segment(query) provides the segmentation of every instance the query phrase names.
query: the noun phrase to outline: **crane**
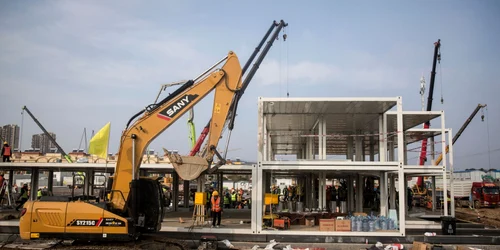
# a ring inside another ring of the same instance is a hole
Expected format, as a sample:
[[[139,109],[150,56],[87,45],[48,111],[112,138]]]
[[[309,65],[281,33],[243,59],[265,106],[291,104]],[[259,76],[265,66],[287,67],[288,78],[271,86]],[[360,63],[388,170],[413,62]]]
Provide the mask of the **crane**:
[[[478,112],[487,106],[486,104],[478,104],[477,106],[459,130],[454,136],[452,140],[452,145],[454,145],[457,140],[461,135],[463,132],[467,127]],[[442,160],[443,157],[443,153],[441,153],[434,163],[434,165],[439,165]],[[445,153],[447,154],[449,150],[449,146],[446,146],[446,151]],[[481,115],[481,120],[484,121],[484,115],[485,114]]]
[[[281,28],[278,28],[272,35],[271,39],[268,40],[262,52],[256,62],[252,67],[249,73],[244,80],[242,88],[236,100],[236,102],[231,104],[230,113],[227,120],[226,124],[231,132],[234,126],[234,119],[236,115],[236,109],[238,102],[258,69],[260,65],[270,49],[274,42],[278,37]],[[242,70],[242,75],[245,75],[246,72],[268,38],[276,27],[282,26],[283,28],[288,25],[282,21],[278,24],[275,20],[271,25],[266,33],[244,66]],[[205,126],[197,140],[195,145],[190,152],[190,156],[194,156],[199,152],[204,141],[209,132],[210,126],[209,128],[210,122],[209,120],[206,126]],[[226,149],[224,153],[224,158],[226,157],[227,151],[228,143],[226,143]],[[283,36],[284,42],[288,36],[285,33]],[[206,146],[203,151],[207,151]],[[228,140],[228,142],[230,138],[230,134]]]
[[[210,167],[215,155],[219,158],[218,166],[225,161],[217,151],[217,146],[229,114],[237,99],[241,96],[243,88],[241,67],[236,53],[230,51],[227,55],[193,80],[189,80],[171,94],[157,103],[149,105],[132,116],[123,130],[114,174],[110,180],[112,187],[109,201],[94,204],[83,201],[62,201],[54,202],[52,196],[45,196],[39,201],[28,201],[24,205],[19,224],[19,233],[22,239],[47,238],[63,237],[67,239],[106,240],[135,240],[144,233],[160,231],[164,213],[164,196],[159,178],[139,177],[139,171],[144,151],[153,140],[213,91],[214,95],[208,139],[209,150],[201,156],[181,156],[169,152],[168,156],[177,173],[183,180],[193,180]],[[282,20],[274,26],[278,33],[286,24]]]
[[[440,64],[441,56],[440,50],[441,44],[440,39],[438,39],[438,41],[434,43],[434,48],[433,63],[432,67],[430,83],[428,95],[428,100],[426,109],[427,111],[431,111],[432,110],[432,106],[434,87],[436,71],[436,65],[438,61]],[[427,139],[423,139],[422,142],[421,150],[419,160],[420,160],[420,164],[418,165],[424,165],[427,157],[426,158],[427,152]],[[423,187],[423,177],[418,177],[417,182],[417,190],[418,188],[419,187]],[[430,126],[430,121],[428,121],[424,123],[424,129],[428,129]]]
[[[26,106],[23,106],[22,110],[27,112],[28,114],[40,128],[51,142],[55,145],[58,150],[62,155],[69,163],[73,163],[70,156],[64,151],[56,141],[37,119]]]

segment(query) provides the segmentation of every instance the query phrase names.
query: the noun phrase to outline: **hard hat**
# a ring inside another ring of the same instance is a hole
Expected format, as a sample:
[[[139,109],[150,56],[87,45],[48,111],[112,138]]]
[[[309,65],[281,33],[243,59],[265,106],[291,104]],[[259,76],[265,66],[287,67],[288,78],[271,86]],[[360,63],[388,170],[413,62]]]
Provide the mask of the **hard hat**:
[[[218,191],[213,191],[212,195],[214,196],[218,196],[219,195]]]
[[[4,141],[4,144],[8,144],[7,141]]]

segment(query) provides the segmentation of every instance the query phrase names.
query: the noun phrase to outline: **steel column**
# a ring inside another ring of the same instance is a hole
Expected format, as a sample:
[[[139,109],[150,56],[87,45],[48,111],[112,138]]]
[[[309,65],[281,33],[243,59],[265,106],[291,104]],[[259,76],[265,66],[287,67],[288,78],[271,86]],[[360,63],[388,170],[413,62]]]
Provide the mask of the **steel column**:
[[[431,186],[432,190],[432,211],[434,212],[436,209],[436,176],[432,176],[432,188]]]
[[[396,209],[396,195],[395,182],[395,178],[394,174],[390,174],[390,184],[389,188],[390,204],[390,209]]]
[[[9,194],[13,195],[12,194],[12,188],[15,183],[14,172],[11,168],[8,172],[9,176],[8,182],[9,180],[8,186],[8,190]]]
[[[305,181],[304,191],[305,201],[305,207],[310,208],[311,206],[311,199],[310,195],[311,191],[311,181],[310,174],[306,174]]]
[[[403,124],[403,116],[402,111],[403,113],[402,102],[402,97],[398,97],[397,106],[397,134],[398,146],[398,158],[399,164],[398,177],[399,183],[398,181],[399,187],[399,229],[402,236],[405,236],[405,220],[406,212],[404,208],[406,207],[406,200],[404,196],[405,192],[404,179],[405,179],[404,172],[404,146],[403,148],[404,143]]]
[[[441,150],[442,154],[443,172],[443,194],[444,212],[444,216],[448,216],[448,211],[447,192],[448,190],[447,185],[447,164],[446,143],[446,137],[445,120],[444,111],[441,111],[441,136],[443,143],[441,143],[442,148]],[[451,144],[451,140],[447,143]]]
[[[449,152],[449,156],[450,176],[450,191],[451,205],[450,203],[451,208],[450,209],[451,213],[450,215],[455,218],[455,208],[454,189],[454,184],[453,186],[454,180],[454,175],[453,156],[452,129],[450,129],[452,128],[448,129],[448,142],[449,148],[448,146]]]
[[[269,157],[268,140],[269,138],[267,132],[267,123],[266,125],[267,120],[267,116],[262,114],[262,133],[261,137],[263,141],[263,146],[262,157],[261,161],[268,161]]]
[[[256,174],[256,191],[254,197],[256,202],[252,202],[255,207],[256,213],[256,227],[257,233],[261,233],[262,229],[263,214],[263,210],[265,205],[264,202],[264,197],[263,186],[264,188],[263,178],[259,178],[263,175],[263,173],[260,162],[257,167]]]
[[[258,219],[257,212],[259,207],[262,207],[262,204],[257,202],[258,198],[258,190],[261,190],[262,188],[263,187],[259,186],[258,179],[258,171],[257,166],[259,165],[252,165],[252,187],[254,187],[251,193],[251,201],[252,205],[251,212],[251,229],[253,233],[256,233],[257,229],[257,224]]]
[[[190,192],[190,182],[188,181],[184,181],[183,184],[183,200],[184,208],[189,208]]]
[[[379,116],[379,161],[384,162],[387,160],[387,116],[384,112],[384,114]]]
[[[356,212],[363,212],[363,196],[364,182],[364,178],[362,175],[358,174],[357,173],[356,188]]]
[[[348,194],[347,200],[348,210],[351,211],[355,211],[354,198],[354,189],[353,180],[353,176],[349,176],[347,179],[347,196]]]
[[[174,171],[172,174],[172,188],[173,206],[173,211],[177,211],[178,210],[179,194],[179,177],[177,173],[177,172]]]
[[[370,160],[371,162],[375,161],[375,143],[374,136],[370,136],[370,144],[369,148],[370,156]]]
[[[404,141],[403,148],[404,152],[403,157],[403,163],[405,166],[408,165],[407,148],[407,141],[406,134],[403,130],[401,133],[402,133]]]
[[[322,129],[322,133],[321,137],[323,137],[322,143],[321,148],[322,146],[322,158],[319,158],[325,160],[326,160],[327,152],[326,144],[327,138],[326,136],[322,136],[327,134],[326,124],[326,120],[325,117],[322,117],[321,122]]]
[[[363,161],[363,155],[364,155],[362,142],[362,138],[360,137],[356,137],[355,140],[355,161]]]
[[[53,170],[49,170],[48,173],[48,178],[47,189],[49,193],[52,193],[53,191],[53,186],[54,172]]]
[[[323,141],[325,138],[323,128],[323,117],[321,117],[319,118],[318,131],[318,159],[323,160]]]
[[[265,122],[265,118],[263,110],[263,102],[262,97],[259,97],[258,104],[258,123],[257,121],[258,129],[258,150],[257,155],[258,161],[259,163],[265,160],[265,154],[267,153],[266,146],[265,147],[267,138],[264,130]]]
[[[348,137],[347,140],[347,159],[352,160],[350,161],[354,160],[353,157],[354,153],[353,155],[353,139],[354,141],[353,137]]]
[[[379,187],[380,193],[380,215],[383,216],[387,216],[388,206],[387,207],[388,199],[388,195],[387,182],[388,176],[387,172],[380,172],[380,183]]]
[[[39,184],[39,169],[37,168],[31,168],[31,181],[30,188],[31,188],[30,195],[30,200],[34,201],[35,200],[37,199],[37,192]]]

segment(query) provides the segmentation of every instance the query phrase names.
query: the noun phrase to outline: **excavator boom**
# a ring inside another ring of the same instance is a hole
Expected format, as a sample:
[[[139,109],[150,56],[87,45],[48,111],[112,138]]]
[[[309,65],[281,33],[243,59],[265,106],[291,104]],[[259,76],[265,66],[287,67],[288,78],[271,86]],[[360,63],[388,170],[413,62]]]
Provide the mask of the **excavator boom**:
[[[207,75],[203,74],[199,81],[189,81],[172,94],[146,111],[144,115],[123,132],[117,161],[112,190],[119,190],[120,195],[112,194],[111,202],[114,208],[120,210],[124,209],[130,190],[129,183],[139,178],[139,169],[144,151],[154,139],[213,90],[215,90],[212,117],[210,124],[209,144],[216,147],[230,107],[235,94],[241,87],[241,67],[237,55],[233,52],[229,52],[221,69],[216,70]],[[191,180],[197,178],[201,172],[205,171],[209,165],[208,161],[200,157],[185,158],[181,169],[174,164],[175,169],[181,178],[185,180]]]

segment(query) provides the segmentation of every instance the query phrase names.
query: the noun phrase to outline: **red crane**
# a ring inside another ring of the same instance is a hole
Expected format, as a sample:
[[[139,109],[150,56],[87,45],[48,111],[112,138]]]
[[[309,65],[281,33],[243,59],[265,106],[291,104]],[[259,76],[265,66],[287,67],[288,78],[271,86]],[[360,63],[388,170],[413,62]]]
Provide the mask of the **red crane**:
[[[434,43],[435,48],[434,49],[433,63],[432,67],[430,83],[427,106],[426,110],[431,112],[432,108],[433,94],[434,90],[434,86],[436,71],[436,64],[441,61],[440,46],[441,46],[440,39],[438,39],[438,41]],[[424,164],[427,159],[427,139],[423,139],[422,144],[420,156],[420,165],[424,165]],[[417,182],[417,187],[423,187],[423,177],[418,177]],[[424,123],[424,129],[428,129],[430,126],[430,121]]]

